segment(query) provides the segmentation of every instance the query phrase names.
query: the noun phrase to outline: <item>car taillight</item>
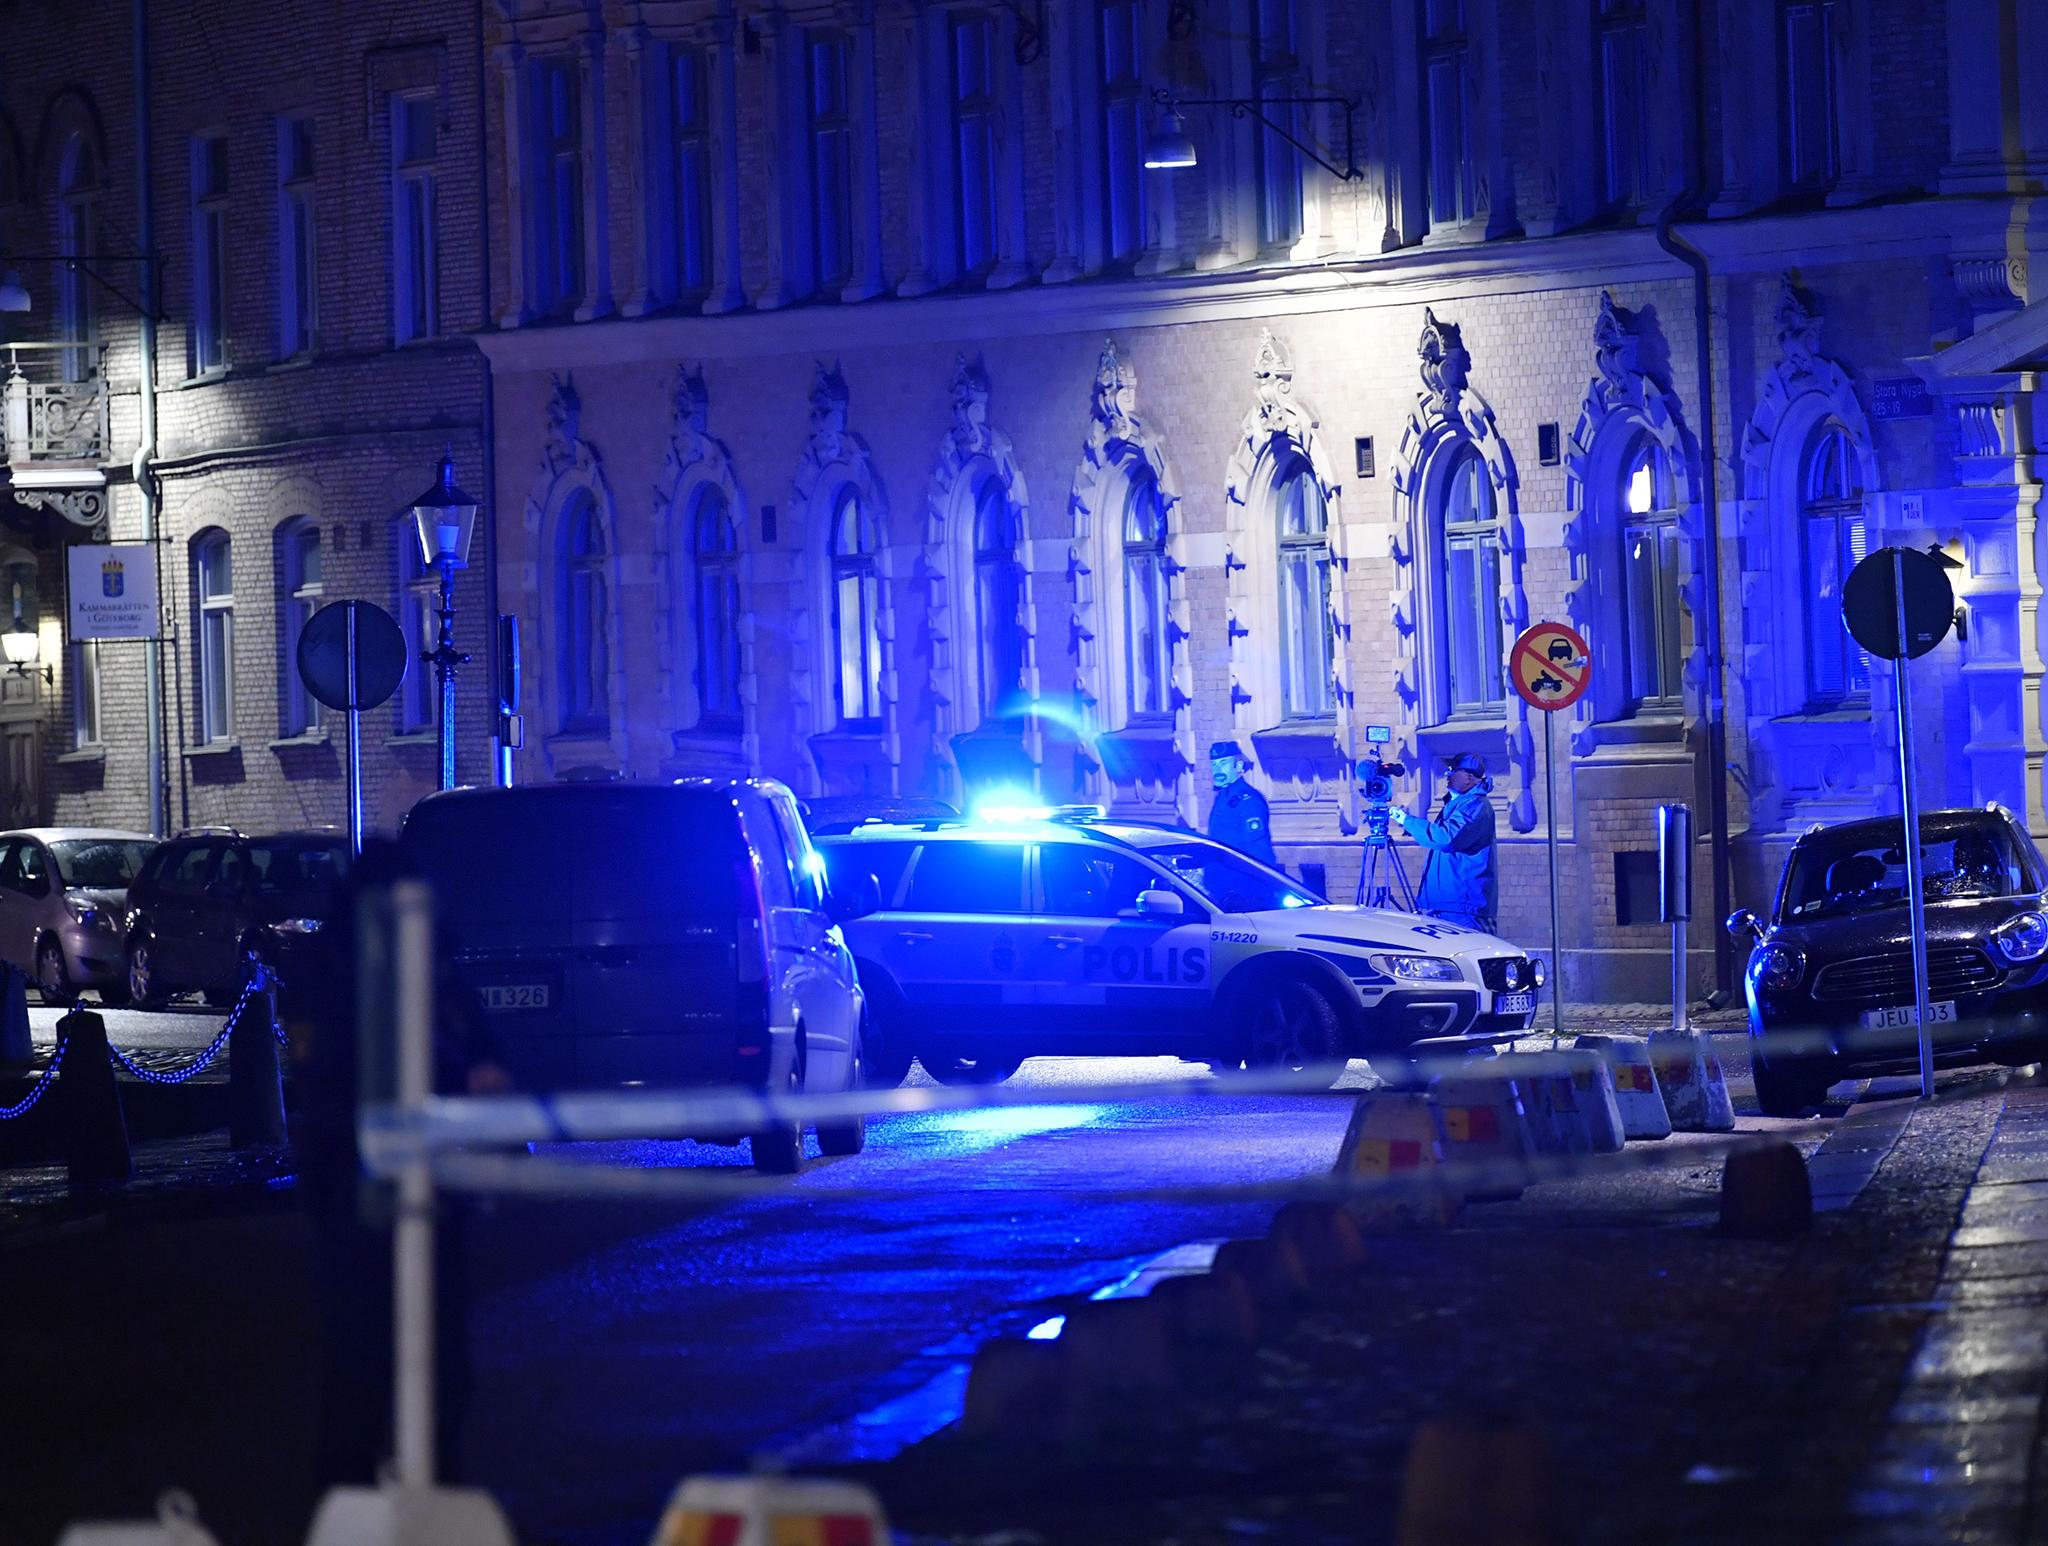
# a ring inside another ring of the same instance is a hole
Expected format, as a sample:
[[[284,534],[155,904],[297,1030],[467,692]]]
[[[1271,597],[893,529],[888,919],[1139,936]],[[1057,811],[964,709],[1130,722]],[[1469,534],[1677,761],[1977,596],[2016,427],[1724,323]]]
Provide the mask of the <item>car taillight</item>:
[[[751,856],[743,853],[735,862],[735,892],[737,899],[737,966],[739,980],[744,983],[765,983],[769,977],[769,944],[759,876]]]

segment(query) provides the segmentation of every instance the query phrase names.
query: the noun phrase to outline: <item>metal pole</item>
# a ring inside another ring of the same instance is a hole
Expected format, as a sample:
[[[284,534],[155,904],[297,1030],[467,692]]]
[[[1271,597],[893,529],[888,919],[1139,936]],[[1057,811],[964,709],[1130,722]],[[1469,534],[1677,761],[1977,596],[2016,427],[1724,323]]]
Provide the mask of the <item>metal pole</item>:
[[[1553,1045],[1562,1038],[1562,1006],[1564,973],[1561,956],[1560,909],[1557,846],[1557,812],[1554,773],[1554,714],[1544,711],[1545,735],[1545,792],[1551,926],[1551,981],[1553,1009]]]
[[[458,657],[454,644],[453,621],[453,564],[443,558],[441,565],[439,600],[439,634],[434,658],[440,697],[439,742],[440,789],[446,790],[456,788],[455,723],[455,670]]]
[[[347,826],[352,855],[360,856],[362,850],[363,816],[361,765],[359,653],[357,635],[357,611],[353,604],[345,610],[346,644],[348,671],[348,706],[345,712],[346,728],[346,776]]]
[[[154,215],[152,102],[148,0],[133,0],[131,15],[136,123],[135,146],[137,250],[142,253],[137,378],[138,444],[130,467],[142,501],[142,535],[156,558],[158,626],[143,650],[148,816],[148,830],[159,837],[170,832],[168,757],[164,673],[164,569],[160,527],[160,485],[151,464],[157,453],[157,413],[158,317],[161,307],[161,274],[154,256]]]
[[[433,1486],[435,1425],[434,1191],[429,1158],[424,1150],[400,1172],[394,1243],[394,1420],[397,1478],[401,1487],[423,1489]],[[391,887],[399,1110],[415,1120],[432,1091],[432,962],[430,893],[422,882],[406,881]]]
[[[1895,546],[1891,549],[1898,655],[1894,662],[1894,684],[1902,794],[1903,846],[1906,862],[1919,1067],[1922,1099],[1931,1099],[1934,1092],[1919,811],[1914,765],[1910,702],[1906,676],[1907,625],[1904,598],[1902,550]]]

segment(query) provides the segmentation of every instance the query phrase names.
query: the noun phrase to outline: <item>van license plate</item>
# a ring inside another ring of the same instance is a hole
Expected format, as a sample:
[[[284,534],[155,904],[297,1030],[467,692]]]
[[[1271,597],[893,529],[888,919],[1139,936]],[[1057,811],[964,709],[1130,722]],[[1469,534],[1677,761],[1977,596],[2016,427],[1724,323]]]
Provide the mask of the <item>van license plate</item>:
[[[1531,1014],[1535,1007],[1534,994],[1527,992],[1514,992],[1512,993],[1497,993],[1494,998],[1494,1013],[1506,1015]]]
[[[545,984],[495,984],[482,987],[483,1005],[489,1010],[547,1009],[550,1005],[550,987]]]
[[[1918,1022],[1917,1008],[1913,1005],[1886,1007],[1864,1011],[1861,1024],[1868,1029],[1887,1029],[1916,1026]],[[1930,1024],[1950,1024],[1956,1021],[1955,1001],[1937,1001],[1928,1006]]]

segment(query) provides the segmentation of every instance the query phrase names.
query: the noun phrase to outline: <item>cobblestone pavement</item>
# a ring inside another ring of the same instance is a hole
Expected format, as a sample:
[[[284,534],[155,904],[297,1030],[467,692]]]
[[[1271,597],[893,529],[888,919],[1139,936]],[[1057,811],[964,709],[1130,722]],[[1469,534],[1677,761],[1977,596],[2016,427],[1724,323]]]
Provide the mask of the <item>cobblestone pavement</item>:
[[[1840,1537],[1873,1546],[1926,1546],[1954,1542],[2000,1543],[2038,1540],[2048,1516],[2048,1436],[2043,1433],[2044,1403],[2048,1403],[2048,1139],[2048,1089],[2028,1087],[2008,1091],[1996,1130],[1965,1198],[1902,1386],[1893,1402],[1877,1449],[1850,1503],[1854,1522]]]

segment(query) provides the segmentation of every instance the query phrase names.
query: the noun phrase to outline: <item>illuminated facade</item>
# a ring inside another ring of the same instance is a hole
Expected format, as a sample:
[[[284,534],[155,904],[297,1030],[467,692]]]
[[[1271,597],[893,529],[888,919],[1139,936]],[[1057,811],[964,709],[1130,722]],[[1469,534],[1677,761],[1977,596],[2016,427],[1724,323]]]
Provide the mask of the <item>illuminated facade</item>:
[[[0,676],[6,819],[174,829],[220,823],[254,831],[343,821],[342,725],[306,693],[291,665],[298,630],[321,604],[355,595],[393,609],[414,642],[433,642],[415,540],[395,515],[430,483],[445,444],[466,484],[484,481],[486,376],[468,335],[484,322],[475,8],[461,4],[369,3],[307,11],[233,4],[204,19],[117,4],[0,7],[0,273],[28,309],[0,309],[0,372],[7,393],[0,472],[0,544],[10,611],[39,636],[50,673]],[[155,536],[164,633],[162,645],[67,640],[65,552],[78,545]],[[417,666],[394,702],[365,716],[366,805],[388,827],[434,779],[436,701]],[[463,709],[463,776],[486,777],[491,719],[481,665]],[[462,642],[483,658],[489,575],[480,567],[458,583]]]
[[[1717,8],[1710,37],[1679,1],[1054,1],[1034,6],[525,5],[491,14],[492,298],[502,596],[538,642],[523,775],[755,768],[815,792],[962,793],[1002,781],[1160,819],[1205,819],[1207,743],[1234,736],[1253,752],[1284,862],[1319,865],[1345,897],[1359,869],[1347,762],[1377,721],[1411,763],[1474,749],[1495,769],[1507,931],[1535,945],[1547,935],[1541,723],[1503,686],[1502,646],[1535,618],[1568,618],[1592,641],[1597,687],[1557,728],[1567,963],[1576,992],[1654,999],[1668,980],[1655,912],[1654,806],[1686,799],[1700,816],[1697,915],[1765,897],[1788,832],[1897,801],[1887,674],[1845,639],[1832,599],[1846,565],[1883,542],[1949,545],[1971,626],[1914,671],[1928,799],[2007,802],[2045,829],[2030,360],[1978,341],[2037,316],[2035,194],[2048,176],[2048,14],[2013,4],[1746,0]],[[1196,167],[1146,170],[1155,92],[1252,100],[1264,115],[1185,106]],[[1349,126],[1361,176],[1340,179],[1266,124],[1341,158]],[[1714,930],[1698,928],[1698,982],[1712,981]]]

